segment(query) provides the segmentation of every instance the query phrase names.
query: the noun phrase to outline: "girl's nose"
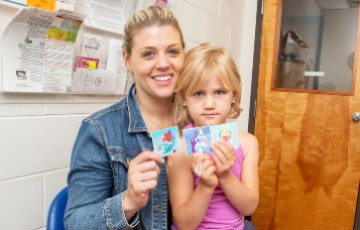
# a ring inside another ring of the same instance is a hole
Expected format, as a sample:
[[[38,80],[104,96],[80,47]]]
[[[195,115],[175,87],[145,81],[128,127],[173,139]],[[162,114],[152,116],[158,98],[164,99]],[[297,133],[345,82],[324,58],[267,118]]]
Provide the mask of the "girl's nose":
[[[213,97],[209,95],[209,97],[208,95],[205,99],[205,108],[207,109],[211,109],[215,107],[215,101]]]

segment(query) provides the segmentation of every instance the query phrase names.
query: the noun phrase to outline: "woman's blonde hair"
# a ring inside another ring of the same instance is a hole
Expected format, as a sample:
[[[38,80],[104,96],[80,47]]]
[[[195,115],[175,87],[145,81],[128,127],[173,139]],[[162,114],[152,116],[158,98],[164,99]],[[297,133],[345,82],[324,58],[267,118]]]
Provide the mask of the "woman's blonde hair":
[[[213,76],[217,76],[223,86],[231,89],[234,93],[234,100],[231,106],[231,110],[228,117],[230,119],[234,119],[238,117],[243,109],[240,108],[241,96],[241,78],[235,63],[231,56],[225,49],[211,45],[207,43],[204,43],[188,51],[185,58],[184,68],[177,82],[177,92],[175,98],[173,110],[176,124],[181,128],[193,121],[190,116],[186,106],[184,106],[184,97],[186,93],[194,93],[202,86],[208,83],[209,79]]]
[[[140,29],[148,27],[154,25],[171,25],[179,32],[182,46],[184,49],[185,45],[182,33],[179,25],[177,20],[174,16],[172,12],[166,9],[159,6],[151,6],[147,8],[136,13],[129,19],[124,28],[124,34],[123,43],[122,47],[126,54],[131,55],[133,43],[133,37],[135,32]]]

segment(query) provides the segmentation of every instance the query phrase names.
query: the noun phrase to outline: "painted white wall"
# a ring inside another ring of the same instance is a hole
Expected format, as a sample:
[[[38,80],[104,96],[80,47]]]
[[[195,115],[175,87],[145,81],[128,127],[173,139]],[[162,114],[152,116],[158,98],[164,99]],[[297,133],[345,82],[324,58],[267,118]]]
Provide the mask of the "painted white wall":
[[[241,105],[243,112],[237,120],[237,124],[239,128],[239,130],[246,131],[248,130],[249,112],[251,104],[250,99],[251,88],[252,78],[253,62],[254,50],[255,32],[256,24],[257,4],[257,0],[245,0],[242,1],[240,14],[244,15],[242,16],[242,22],[239,35],[231,36],[230,41],[230,49],[233,49],[233,47],[237,47],[237,42],[239,39],[241,43],[236,51],[240,57],[239,64],[239,68],[242,80],[242,100]],[[233,18],[236,14],[236,12],[233,12]],[[236,17],[232,21],[237,21]],[[231,54],[234,56],[237,54]]]
[[[0,229],[43,229],[46,224],[47,212],[51,202],[57,192],[66,185],[66,177],[70,160],[71,150],[82,119],[94,112],[118,101],[122,96],[68,95],[2,93],[0,99]],[[244,112],[237,122],[241,130],[247,130],[251,80],[256,6],[256,1],[252,0],[174,0],[174,11],[182,28],[188,49],[205,41],[227,48],[233,56],[240,68],[243,82],[243,100],[242,105]],[[5,28],[12,16],[18,10],[0,4],[0,35]]]

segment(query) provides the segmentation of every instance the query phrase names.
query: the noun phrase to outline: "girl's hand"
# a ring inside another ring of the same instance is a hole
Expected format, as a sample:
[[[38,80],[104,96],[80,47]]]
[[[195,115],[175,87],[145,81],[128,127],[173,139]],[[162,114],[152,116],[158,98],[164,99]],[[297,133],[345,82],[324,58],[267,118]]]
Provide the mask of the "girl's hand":
[[[130,212],[136,212],[147,204],[149,192],[155,189],[157,185],[157,180],[160,173],[160,169],[157,163],[164,163],[164,159],[159,155],[153,152],[148,151],[144,151],[135,158],[129,162],[128,167],[128,187],[125,193],[124,198],[123,204],[124,210],[130,210]]]
[[[214,160],[216,168],[216,173],[219,178],[229,173],[234,165],[236,160],[236,154],[234,149],[228,142],[220,141],[219,142],[215,142],[212,146],[212,153]]]
[[[192,156],[191,167],[193,171],[200,179],[200,183],[201,183],[207,187],[211,188],[215,188],[218,184],[218,180],[216,175],[215,172],[216,169],[209,155],[202,153],[196,153]]]

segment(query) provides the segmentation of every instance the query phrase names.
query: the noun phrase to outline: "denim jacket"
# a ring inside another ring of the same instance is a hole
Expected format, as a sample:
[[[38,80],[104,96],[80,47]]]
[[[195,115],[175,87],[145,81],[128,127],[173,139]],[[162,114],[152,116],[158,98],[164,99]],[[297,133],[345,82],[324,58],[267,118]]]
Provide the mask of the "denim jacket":
[[[90,116],[83,121],[73,148],[70,170],[68,177],[68,199],[64,221],[66,229],[86,230],[93,229],[99,230],[104,229],[167,229],[168,197],[168,190],[166,170],[165,164],[159,164],[161,171],[159,176],[157,188],[149,194],[148,204],[143,208],[127,223],[122,204],[124,192],[127,188],[127,175],[128,163],[140,153],[146,150],[153,150],[152,142],[142,117],[135,95],[135,85],[132,85],[126,98],[117,103]]]

